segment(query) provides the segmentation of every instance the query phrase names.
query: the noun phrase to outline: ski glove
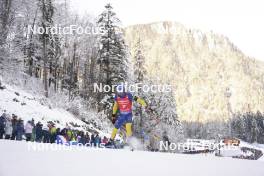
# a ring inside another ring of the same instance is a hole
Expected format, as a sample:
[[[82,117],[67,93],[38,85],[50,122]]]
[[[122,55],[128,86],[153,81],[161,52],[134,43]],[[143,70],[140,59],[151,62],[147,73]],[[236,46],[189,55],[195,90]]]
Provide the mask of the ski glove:
[[[112,123],[115,124],[116,120],[116,114],[112,114]]]

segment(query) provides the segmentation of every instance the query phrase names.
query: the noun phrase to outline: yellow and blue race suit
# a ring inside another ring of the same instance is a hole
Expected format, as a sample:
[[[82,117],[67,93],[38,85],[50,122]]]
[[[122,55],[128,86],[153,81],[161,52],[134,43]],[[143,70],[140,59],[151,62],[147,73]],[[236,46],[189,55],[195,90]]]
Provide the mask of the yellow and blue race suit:
[[[111,139],[114,140],[119,128],[125,125],[126,131],[126,136],[129,137],[132,135],[132,111],[133,99],[144,107],[146,107],[146,102],[142,99],[136,96],[134,98],[131,93],[125,93],[122,95],[116,95],[114,99],[113,114],[114,115],[116,115],[118,111],[118,116],[116,121],[114,125],[115,127],[112,132]]]

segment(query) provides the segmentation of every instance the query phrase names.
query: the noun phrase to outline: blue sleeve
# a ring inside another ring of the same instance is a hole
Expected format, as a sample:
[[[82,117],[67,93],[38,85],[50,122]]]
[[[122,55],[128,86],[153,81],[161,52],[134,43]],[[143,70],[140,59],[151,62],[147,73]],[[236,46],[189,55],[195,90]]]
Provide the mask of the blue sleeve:
[[[133,101],[133,95],[130,93],[128,93],[128,97],[130,101]]]

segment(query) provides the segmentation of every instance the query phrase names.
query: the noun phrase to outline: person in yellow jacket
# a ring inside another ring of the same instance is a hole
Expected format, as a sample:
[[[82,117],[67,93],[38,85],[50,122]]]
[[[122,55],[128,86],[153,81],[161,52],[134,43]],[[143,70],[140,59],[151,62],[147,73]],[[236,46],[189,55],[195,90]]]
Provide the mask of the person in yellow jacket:
[[[115,138],[119,128],[125,125],[126,131],[126,136],[128,139],[131,135],[132,137],[132,104],[133,100],[140,104],[144,107],[146,108],[147,106],[146,102],[141,98],[136,96],[133,97],[131,93],[125,92],[125,89],[123,85],[118,85],[120,86],[117,86],[116,94],[114,98],[114,102],[112,116],[112,121],[115,127],[114,128],[111,135],[110,142],[113,142]],[[118,112],[118,117],[117,115]]]
[[[67,140],[70,141],[72,140],[73,134],[72,130],[70,128],[68,129],[67,130]]]
[[[57,134],[57,129],[53,123],[50,129],[51,141],[51,143],[55,143],[56,138]]]

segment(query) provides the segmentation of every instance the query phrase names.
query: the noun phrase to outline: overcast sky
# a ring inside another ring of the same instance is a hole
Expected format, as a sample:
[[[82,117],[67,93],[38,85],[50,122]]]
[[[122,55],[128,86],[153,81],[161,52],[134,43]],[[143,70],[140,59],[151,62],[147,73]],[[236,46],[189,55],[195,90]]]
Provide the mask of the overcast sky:
[[[86,13],[98,16],[103,10],[105,4],[109,2],[112,4],[117,15],[122,22],[124,26],[142,23],[147,23],[159,21],[175,21],[183,24],[188,27],[200,29],[203,31],[213,31],[216,33],[224,34],[247,55],[264,61],[264,5],[263,0],[71,0],[72,7],[81,14]]]

